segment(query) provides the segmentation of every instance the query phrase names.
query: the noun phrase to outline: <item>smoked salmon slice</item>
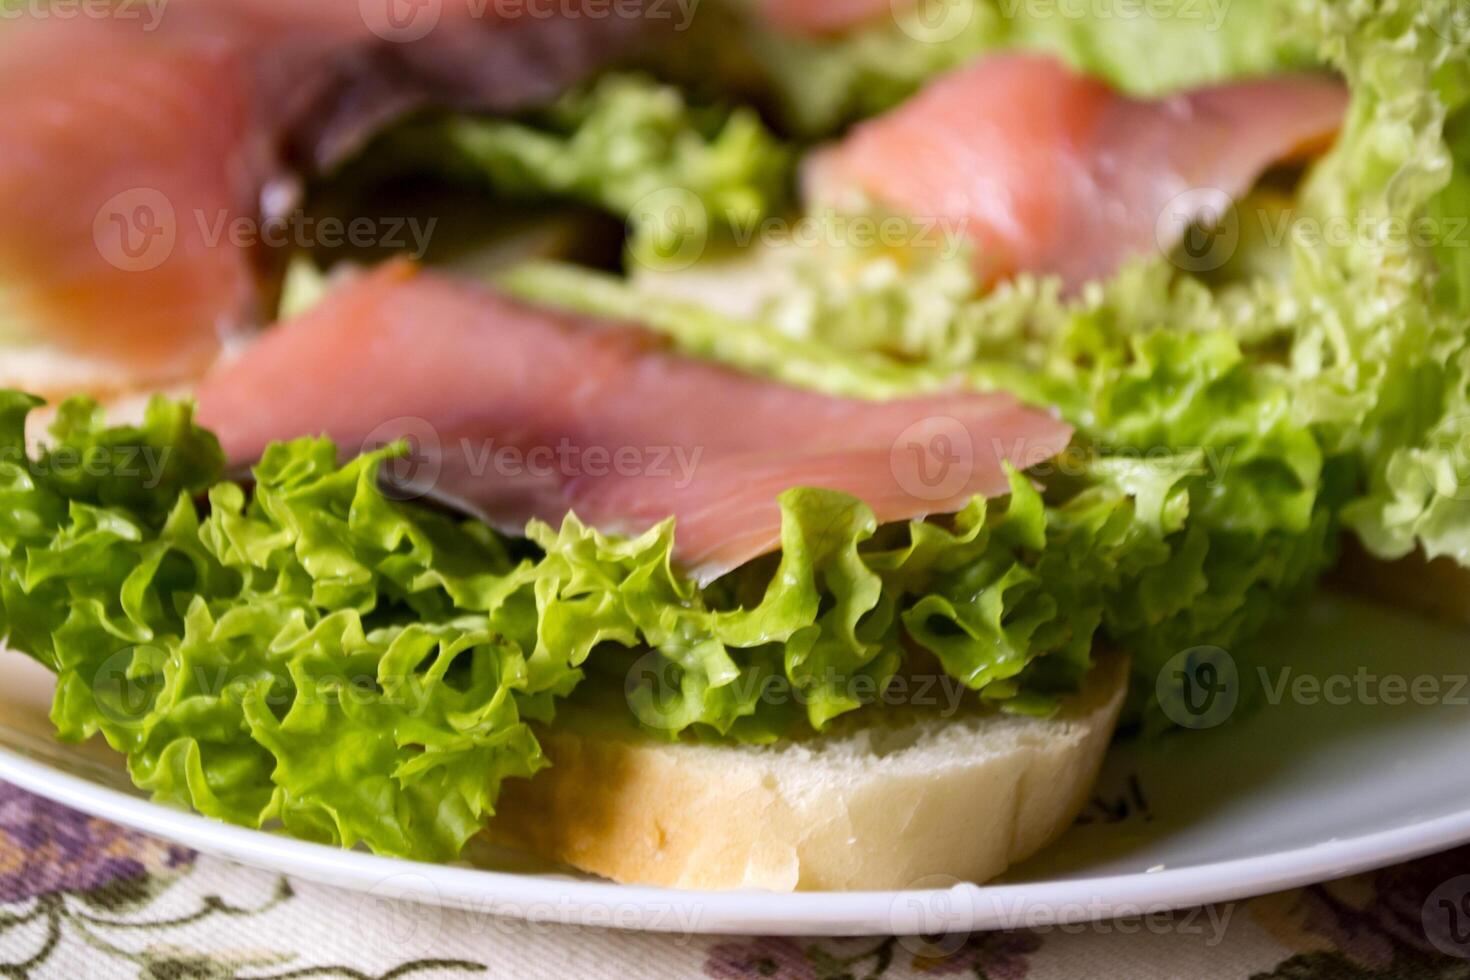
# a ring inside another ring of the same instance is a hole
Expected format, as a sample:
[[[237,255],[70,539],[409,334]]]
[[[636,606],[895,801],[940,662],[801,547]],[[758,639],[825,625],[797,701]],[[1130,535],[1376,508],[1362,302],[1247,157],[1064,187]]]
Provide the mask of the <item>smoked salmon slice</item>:
[[[226,46],[181,45],[150,39],[93,21],[11,26],[0,43],[0,88],[6,92],[6,111],[0,114],[0,303],[9,322],[0,328],[0,336],[30,344],[48,343],[87,357],[134,368],[149,378],[170,379],[208,362],[224,334],[250,315],[254,284],[250,255],[244,249],[208,246],[193,219],[252,213],[265,162],[251,135],[256,129],[255,111],[238,80],[242,67],[237,53]]]
[[[920,219],[962,223],[976,250],[977,271],[987,283],[1022,272],[1059,276],[1069,288],[1111,275],[1130,257],[1171,251],[1193,222],[1216,220],[1273,165],[1324,149],[1340,128],[1348,101],[1347,88],[1333,79],[1305,76],[1254,80],[1202,88],[1158,100],[1130,99],[1046,55],[1007,55],[985,59],[940,78],[903,105],[858,127],[839,144],[815,155],[805,176],[810,197],[843,207],[862,201]]]
[[[558,525],[569,512],[608,532],[637,533],[671,516],[676,518],[675,558],[704,581],[780,546],[779,493],[797,485],[843,491],[868,502],[880,523],[956,511],[975,494],[994,496],[1009,492],[1003,462],[1027,469],[1064,450],[1073,430],[1050,414],[1023,406],[1009,395],[954,392],[887,402],[837,398],[780,384],[671,351],[660,338],[639,328],[525,305],[481,286],[394,263],[339,287],[315,308],[261,336],[250,348],[206,377],[197,392],[200,421],[217,432],[228,457],[236,464],[252,463],[272,441],[326,433],[348,454],[405,438],[413,449],[409,459],[389,467],[396,483],[449,500],[514,535],[533,517]]]
[[[61,392],[77,387],[115,390],[194,377],[207,368],[230,338],[262,322],[260,275],[276,264],[263,255],[261,220],[284,218],[296,205],[301,175],[334,167],[395,117],[430,104],[510,112],[542,105],[638,41],[642,27],[634,18],[516,18],[494,3],[401,4],[407,10],[434,13],[433,30],[398,36],[413,23],[367,16],[397,1],[318,5],[271,0],[194,0],[158,8],[157,22],[138,5],[128,5],[137,18],[30,18],[9,21],[0,37],[0,89],[6,94],[0,136],[0,382]]]

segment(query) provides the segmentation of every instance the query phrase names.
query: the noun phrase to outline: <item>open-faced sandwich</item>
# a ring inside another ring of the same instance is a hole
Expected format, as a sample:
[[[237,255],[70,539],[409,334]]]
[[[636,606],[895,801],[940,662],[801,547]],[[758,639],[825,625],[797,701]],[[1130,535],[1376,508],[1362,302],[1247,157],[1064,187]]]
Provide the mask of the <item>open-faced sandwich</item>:
[[[1047,844],[1076,817],[1119,723],[1144,738],[1196,719],[1194,666],[1249,639],[1333,567],[1347,535],[1359,577],[1420,581],[1370,564],[1416,554],[1455,589],[1470,555],[1470,230],[1470,25],[1451,2],[1162,2],[1133,7],[971,0],[562,3],[177,0],[163,7],[118,0],[105,17],[61,18],[15,7],[0,32],[0,537],[0,636],[57,674],[54,720],[63,739],[105,738],[155,799],[245,826],[412,859],[454,860],[477,834],[618,881],[705,888],[899,889],[933,873],[984,881]]]

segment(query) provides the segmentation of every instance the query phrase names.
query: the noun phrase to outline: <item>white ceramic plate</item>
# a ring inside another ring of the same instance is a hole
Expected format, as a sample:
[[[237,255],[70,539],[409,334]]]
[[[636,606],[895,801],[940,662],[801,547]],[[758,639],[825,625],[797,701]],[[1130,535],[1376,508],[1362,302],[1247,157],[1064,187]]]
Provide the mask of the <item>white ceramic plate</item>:
[[[1291,621],[1261,642],[1249,661],[1289,665],[1262,672],[1238,656],[1242,705],[1226,725],[1115,748],[1094,802],[1065,839],[1000,883],[983,886],[934,879],[897,892],[780,894],[692,892],[623,886],[528,864],[502,852],[474,854],[475,866],[435,866],[377,858],[236,828],[148,803],[133,792],[105,747],[59,745],[48,736],[46,673],[15,654],[0,655],[0,778],[87,812],[239,862],[396,900],[412,899],[475,911],[553,921],[679,932],[791,934],[909,934],[1062,924],[1222,901],[1337,877],[1470,841],[1470,683],[1470,633],[1344,598],[1324,595],[1304,604]]]

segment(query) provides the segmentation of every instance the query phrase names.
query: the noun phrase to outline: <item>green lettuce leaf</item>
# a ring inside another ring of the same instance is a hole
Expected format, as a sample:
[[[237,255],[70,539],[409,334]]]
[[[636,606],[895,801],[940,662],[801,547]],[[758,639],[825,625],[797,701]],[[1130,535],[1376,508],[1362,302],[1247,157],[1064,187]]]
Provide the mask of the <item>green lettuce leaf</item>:
[[[567,200],[598,208],[628,221],[633,256],[654,266],[681,264],[729,224],[754,222],[784,201],[790,169],[789,154],[748,107],[727,111],[693,108],[678,89],[639,75],[613,73],[563,97],[552,109],[516,120],[457,114],[434,117],[399,127],[370,147],[365,156],[376,167],[393,166],[410,172],[439,174],[524,202]]]
[[[1416,550],[1470,564],[1470,329],[1470,297],[1464,287],[1470,243],[1465,207],[1470,158],[1465,119],[1470,96],[1470,27],[1461,4],[1385,3],[1370,11],[1351,5],[1324,5],[1320,13],[1330,53],[1354,86],[1354,105],[1344,136],[1306,188],[1304,206],[1313,217],[1347,218],[1363,232],[1312,249],[1301,261],[1301,293],[1312,300],[1292,337],[1292,363],[1301,380],[1300,412],[1322,432],[1326,442],[1358,458],[1366,485],[1343,515],[1371,553],[1391,559]]]
[[[565,660],[534,672],[513,639],[515,606],[508,599],[523,572],[484,529],[457,526],[430,512],[407,513],[375,490],[378,456],[367,456],[338,469],[332,445],[309,441],[273,448],[256,470],[254,495],[219,479],[223,460],[213,437],[194,426],[187,406],[155,400],[142,427],[102,428],[94,405],[78,399],[63,406],[50,449],[30,459],[23,451],[24,419],[35,400],[5,392],[0,533],[0,600],[8,643],[54,668],[58,681],[53,717],[62,738],[83,739],[99,733],[127,757],[132,778],[158,799],[251,827],[274,826],[306,839],[368,845],[381,853],[446,858],[481,827],[502,779],[529,775],[544,763],[523,714],[544,710],[533,699],[575,677]],[[194,502],[207,489],[207,514]]]

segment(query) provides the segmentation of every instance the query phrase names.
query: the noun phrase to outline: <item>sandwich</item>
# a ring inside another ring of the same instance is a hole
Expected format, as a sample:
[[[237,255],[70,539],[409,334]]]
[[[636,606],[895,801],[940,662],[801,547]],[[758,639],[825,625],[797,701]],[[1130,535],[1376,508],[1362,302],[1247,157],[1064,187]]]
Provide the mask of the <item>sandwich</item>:
[[[0,311],[0,636],[58,676],[53,718],[62,739],[105,738],[142,792],[222,821],[410,859],[454,861],[477,836],[618,881],[693,888],[902,889],[935,874],[983,882],[1046,846],[1077,816],[1113,737],[1180,737],[1209,723],[1190,694],[1212,649],[1270,657],[1270,644],[1244,645],[1324,576],[1411,556],[1468,565],[1460,500],[1470,279],[1465,230],[1470,34],[1450,3],[1286,4],[1152,6],[1138,18],[975,0],[928,8],[789,0],[712,5],[689,14],[648,1],[597,18],[590,0],[538,17],[517,5],[431,4],[426,22],[254,0],[190,0],[157,18],[65,22],[25,13],[0,37]]]

